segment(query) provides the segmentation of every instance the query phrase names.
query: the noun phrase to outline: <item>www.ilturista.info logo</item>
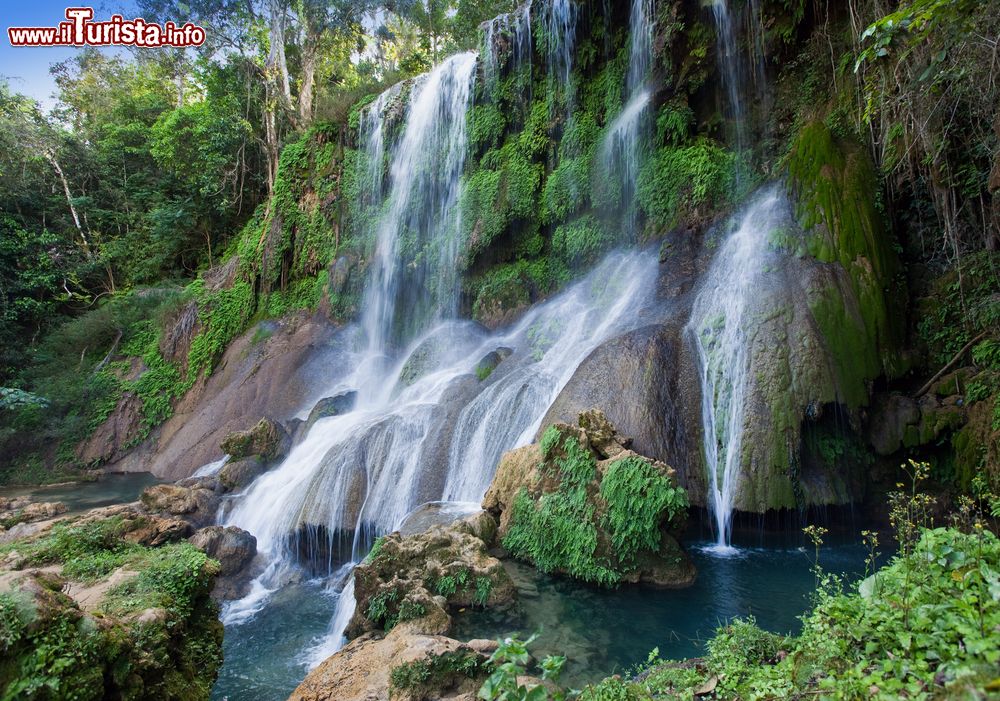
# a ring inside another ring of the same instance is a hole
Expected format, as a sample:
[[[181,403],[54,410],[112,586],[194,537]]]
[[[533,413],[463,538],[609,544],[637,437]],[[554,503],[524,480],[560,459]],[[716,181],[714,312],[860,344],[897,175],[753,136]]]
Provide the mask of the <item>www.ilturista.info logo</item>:
[[[113,15],[109,21],[92,21],[94,14],[93,7],[72,7],[65,10],[67,21],[61,22],[55,27],[10,27],[7,31],[11,46],[97,46],[108,45],[150,47],[178,47],[199,46],[205,42],[206,34],[203,28],[189,22],[183,25],[168,21],[163,24],[148,23],[141,18],[126,20],[120,15]]]

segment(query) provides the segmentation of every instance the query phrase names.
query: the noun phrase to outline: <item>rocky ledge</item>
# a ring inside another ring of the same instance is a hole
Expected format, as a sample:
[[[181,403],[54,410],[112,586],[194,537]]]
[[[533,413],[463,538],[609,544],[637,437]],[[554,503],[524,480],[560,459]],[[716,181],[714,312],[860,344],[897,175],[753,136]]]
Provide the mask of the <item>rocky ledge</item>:
[[[208,699],[222,658],[222,630],[217,607],[210,595],[220,565],[185,539],[193,527],[183,519],[148,513],[139,503],[97,509],[81,516],[36,522],[31,532],[0,547],[0,695],[4,698],[117,698]]]

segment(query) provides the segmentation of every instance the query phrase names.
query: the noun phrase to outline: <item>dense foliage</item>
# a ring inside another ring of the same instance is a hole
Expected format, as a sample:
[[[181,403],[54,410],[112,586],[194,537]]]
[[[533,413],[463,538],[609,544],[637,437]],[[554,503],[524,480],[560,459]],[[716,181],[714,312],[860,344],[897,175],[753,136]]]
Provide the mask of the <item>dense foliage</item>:
[[[56,568],[61,576],[80,585],[96,585],[118,569],[138,573],[107,589],[92,613],[84,613],[61,590],[65,580],[48,574],[29,574],[35,585],[0,594],[0,693],[4,699],[75,699],[128,698],[207,699],[222,659],[221,648],[222,633],[217,608],[208,596],[219,566],[186,541],[151,548],[128,541],[126,532],[143,527],[116,517],[54,526],[48,535],[0,547],[0,553],[20,568],[45,565]],[[5,577],[17,577],[17,573],[6,572]]]
[[[557,488],[534,497],[525,487],[518,493],[512,506],[511,526],[502,543],[513,556],[531,562],[542,572],[561,572],[582,580],[608,586],[617,584],[623,575],[634,570],[640,553],[658,553],[664,524],[685,513],[688,505],[687,494],[672,478],[663,474],[647,459],[635,456],[618,459],[604,467],[603,475],[599,476],[594,453],[571,435],[562,435],[557,427],[551,425],[544,433],[540,444],[544,461],[539,468],[559,481]]]

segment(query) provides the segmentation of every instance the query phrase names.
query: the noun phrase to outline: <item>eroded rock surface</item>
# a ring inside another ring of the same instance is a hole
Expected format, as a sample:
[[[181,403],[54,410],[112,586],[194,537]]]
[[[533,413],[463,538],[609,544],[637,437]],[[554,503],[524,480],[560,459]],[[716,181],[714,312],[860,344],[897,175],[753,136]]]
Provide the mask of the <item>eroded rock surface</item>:
[[[379,539],[368,558],[354,570],[356,610],[346,632],[352,638],[367,632],[398,627],[426,634],[442,634],[449,630],[451,623],[450,611],[463,607],[500,605],[512,602],[516,594],[513,583],[500,561],[488,553],[487,544],[493,538],[496,528],[492,518],[481,512],[445,526],[433,526],[424,532],[405,536],[394,533]]]

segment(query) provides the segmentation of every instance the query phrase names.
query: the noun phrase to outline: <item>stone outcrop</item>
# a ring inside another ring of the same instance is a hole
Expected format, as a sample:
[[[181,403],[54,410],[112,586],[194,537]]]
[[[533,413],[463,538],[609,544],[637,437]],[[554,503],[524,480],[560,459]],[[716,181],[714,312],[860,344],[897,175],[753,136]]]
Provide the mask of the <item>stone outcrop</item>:
[[[533,563],[540,569],[606,585],[622,582],[644,582],[667,587],[684,587],[695,581],[695,568],[676,540],[686,521],[687,499],[672,470],[666,464],[641,456],[629,449],[630,439],[620,435],[602,412],[590,409],[580,415],[577,426],[554,424],[545,431],[540,442],[505,453],[482,503],[483,508],[498,519],[500,543],[516,557]]]
[[[487,514],[481,512],[447,525],[433,526],[424,532],[405,536],[394,533],[379,539],[366,560],[354,569],[356,609],[346,633],[352,638],[371,631],[393,629],[401,626],[407,630],[428,634],[443,634],[449,630],[451,623],[450,611],[473,606],[494,606],[510,603],[516,596],[514,585],[500,561],[487,552],[487,541],[491,541],[496,531],[494,520]]]
[[[209,525],[214,518],[219,502],[219,496],[211,490],[201,486],[182,486],[174,484],[158,484],[144,490],[140,498],[143,507],[150,513],[177,516],[182,517],[196,527]]]
[[[311,672],[289,697],[289,701],[423,701],[475,701],[477,692],[486,677],[486,657],[461,642],[443,636],[414,633],[398,628],[383,637],[371,632],[352,641]],[[421,683],[407,683],[407,676],[421,679]],[[413,675],[403,675],[398,670],[419,672]]]
[[[93,510],[78,517],[49,522],[35,532],[16,541],[0,561],[0,607],[4,612],[0,654],[0,696],[19,699],[33,685],[59,690],[48,698],[141,698],[207,700],[222,660],[222,630],[217,608],[209,596],[219,565],[182,540],[191,528],[184,521],[145,514],[138,503]],[[45,662],[40,665],[39,651],[44,650]]]
[[[290,438],[285,430],[279,423],[267,417],[262,417],[258,423],[248,430],[234,432],[226,436],[220,443],[220,449],[234,460],[238,460],[251,456],[258,456],[268,462],[277,460],[285,456],[290,448]]]

